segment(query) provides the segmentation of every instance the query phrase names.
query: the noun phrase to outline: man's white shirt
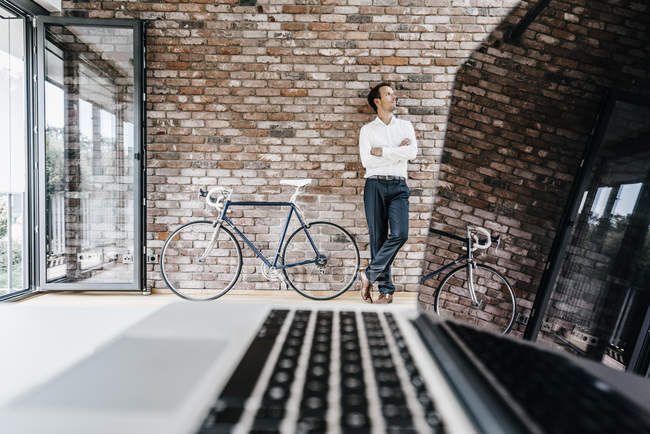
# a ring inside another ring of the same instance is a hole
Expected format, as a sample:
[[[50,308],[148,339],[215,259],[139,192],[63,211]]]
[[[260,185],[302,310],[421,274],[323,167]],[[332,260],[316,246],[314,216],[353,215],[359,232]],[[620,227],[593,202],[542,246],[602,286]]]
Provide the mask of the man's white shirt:
[[[394,115],[387,126],[378,116],[374,121],[364,125],[361,129],[359,137],[360,154],[362,165],[366,169],[365,178],[377,175],[399,176],[407,178],[407,168],[408,160],[414,159],[417,155],[417,143],[414,128],[410,121],[398,119]],[[382,156],[373,156],[370,152],[372,147],[382,147]],[[410,139],[409,145],[400,147],[400,143],[406,138]]]

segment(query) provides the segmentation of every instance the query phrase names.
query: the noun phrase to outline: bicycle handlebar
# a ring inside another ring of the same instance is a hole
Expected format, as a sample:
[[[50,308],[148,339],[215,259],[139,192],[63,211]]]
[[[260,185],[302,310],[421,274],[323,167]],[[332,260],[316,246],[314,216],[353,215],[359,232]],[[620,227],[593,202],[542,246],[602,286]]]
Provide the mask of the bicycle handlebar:
[[[205,191],[201,188],[199,188],[199,198],[205,198],[207,204],[212,207],[219,209],[223,207],[225,202],[228,201],[232,193],[231,189],[224,187],[216,187]]]
[[[429,232],[432,233],[439,235],[445,236],[462,242],[466,242],[468,240],[467,239],[448,232],[443,231],[431,228],[429,228]]]
[[[198,195],[199,199],[204,198],[209,206],[219,209],[223,207],[225,202],[229,201],[233,191],[231,188],[219,186],[207,190],[207,191],[200,187]],[[295,206],[297,211],[304,216],[300,208],[295,204],[297,197],[300,193],[302,188],[309,183],[305,183],[296,185],[291,183],[286,183],[282,181],[280,182],[289,185],[295,185],[296,190],[290,200]],[[312,180],[306,180],[310,182]]]
[[[471,237],[473,241],[472,247],[472,251],[479,249],[486,249],[490,247],[491,243],[491,236],[490,232],[486,229],[481,227],[473,226],[468,226],[467,229],[468,238]],[[484,239],[480,239],[478,233],[487,238]]]
[[[470,229],[481,229],[486,232],[480,232],[487,237],[482,239],[480,238],[478,239],[479,245],[483,246],[484,244],[488,249],[487,240],[488,240],[487,235],[491,241],[490,240],[490,244],[497,242],[497,250],[499,246],[501,239],[501,235],[489,233],[486,229],[482,228],[472,227],[470,225]],[[462,237],[446,231],[438,230],[433,228],[429,228],[429,232],[435,234],[440,235],[463,242],[463,243],[467,243],[468,239],[466,237]]]

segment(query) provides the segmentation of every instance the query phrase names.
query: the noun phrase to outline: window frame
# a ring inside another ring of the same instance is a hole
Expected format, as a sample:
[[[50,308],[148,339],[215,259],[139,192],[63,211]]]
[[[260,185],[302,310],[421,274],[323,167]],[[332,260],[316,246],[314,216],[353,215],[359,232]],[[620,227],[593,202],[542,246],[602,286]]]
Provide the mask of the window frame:
[[[37,82],[36,113],[37,125],[35,142],[38,146],[38,154],[36,158],[38,162],[37,184],[38,198],[38,215],[37,238],[38,266],[35,272],[36,291],[117,291],[121,292],[130,291],[147,292],[144,253],[146,249],[145,241],[146,237],[145,216],[146,215],[144,195],[145,189],[145,157],[146,153],[144,119],[145,60],[144,35],[144,26],[142,21],[121,19],[97,19],[66,17],[36,16],[36,48]],[[129,283],[63,283],[47,282],[45,232],[46,223],[45,208],[45,107],[44,89],[45,77],[44,57],[46,48],[45,31],[47,25],[98,27],[129,28],[133,30],[134,80],[134,150],[133,154],[134,168],[134,225],[133,229],[134,239],[134,268],[133,281]]]

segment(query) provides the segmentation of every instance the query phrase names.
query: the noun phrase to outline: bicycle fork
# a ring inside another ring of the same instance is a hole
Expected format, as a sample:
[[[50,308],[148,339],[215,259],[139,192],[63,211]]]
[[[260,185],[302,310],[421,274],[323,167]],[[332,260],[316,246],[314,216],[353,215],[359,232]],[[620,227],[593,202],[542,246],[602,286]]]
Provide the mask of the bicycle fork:
[[[198,258],[198,262],[200,263],[204,262],[212,250],[214,246],[218,239],[218,237],[222,224],[222,220],[218,220],[214,226],[215,230],[213,232],[212,237],[208,246],[202,254]]]
[[[473,269],[477,266],[473,260],[469,260],[467,266],[467,275],[468,287],[472,303],[475,307],[480,308],[483,303],[483,300],[478,300],[474,286]]]

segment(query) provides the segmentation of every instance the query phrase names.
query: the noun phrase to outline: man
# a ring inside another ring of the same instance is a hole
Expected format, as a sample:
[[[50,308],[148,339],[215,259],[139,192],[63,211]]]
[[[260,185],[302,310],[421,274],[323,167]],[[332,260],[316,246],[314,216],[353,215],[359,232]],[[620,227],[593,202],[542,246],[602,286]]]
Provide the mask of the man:
[[[361,296],[364,301],[372,303],[371,290],[374,283],[378,281],[379,297],[375,303],[384,304],[392,303],[394,289],[391,274],[391,266],[399,250],[408,239],[408,215],[410,191],[406,183],[408,160],[414,159],[417,154],[417,145],[414,128],[409,121],[398,119],[393,115],[396,105],[396,97],[390,83],[380,83],[371,90],[368,96],[368,103],[377,114],[377,118],[361,128],[359,139],[360,156],[362,164],[366,170],[365,177],[364,204],[369,233],[371,260],[367,268],[360,273],[361,281]]]

